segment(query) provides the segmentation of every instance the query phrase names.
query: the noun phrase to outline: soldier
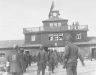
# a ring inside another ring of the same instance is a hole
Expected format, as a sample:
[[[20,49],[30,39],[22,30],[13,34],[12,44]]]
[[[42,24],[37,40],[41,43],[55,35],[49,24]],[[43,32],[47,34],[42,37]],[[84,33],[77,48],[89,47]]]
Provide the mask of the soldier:
[[[72,43],[72,37],[70,35],[66,37],[66,41],[67,45],[65,46],[64,59],[64,68],[66,68],[67,75],[77,75],[77,58],[79,57],[81,61],[83,66],[85,65],[84,62],[84,60],[80,53],[79,54],[78,47]]]
[[[24,52],[23,48],[22,47],[19,51],[22,58],[23,64],[23,72],[26,72],[26,60],[27,60],[25,55]]]
[[[29,59],[28,63],[30,67],[31,66],[32,60],[32,56],[29,51],[28,55]]]
[[[28,68],[29,60],[28,51],[25,51],[25,55],[26,61],[26,68]]]
[[[53,52],[55,60],[55,67],[58,67],[58,54],[56,50],[53,51]]]
[[[10,54],[9,56],[8,54],[8,61],[10,65],[9,72],[13,75],[18,75],[16,74],[21,75],[22,74],[23,75],[23,67],[22,63],[23,65],[22,61],[22,57],[21,57],[19,52],[18,54],[18,46],[16,44],[13,49],[15,50],[11,53]]]
[[[48,55],[49,59],[48,58],[49,63],[49,75],[51,75],[51,70],[53,74],[54,72],[55,60],[54,55],[52,49],[49,53],[49,57]]]
[[[46,74],[45,73],[46,63],[47,62],[46,53],[44,50],[44,47],[42,46],[40,46],[40,50],[37,56],[37,67],[38,65],[37,75],[40,75],[41,70],[42,71],[42,75]]]
[[[36,54],[36,52],[33,56],[33,61],[35,64],[37,60],[36,56],[37,58]]]
[[[46,54],[45,53],[46,61],[46,68],[47,70],[48,62],[47,64],[48,60],[48,48],[46,49],[47,48],[44,49]]]

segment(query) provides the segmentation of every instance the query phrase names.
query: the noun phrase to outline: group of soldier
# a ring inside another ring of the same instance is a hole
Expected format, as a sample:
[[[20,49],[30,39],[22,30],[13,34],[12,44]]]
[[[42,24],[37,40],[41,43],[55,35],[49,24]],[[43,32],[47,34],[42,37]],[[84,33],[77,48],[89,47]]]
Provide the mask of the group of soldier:
[[[54,73],[54,71],[55,67],[59,67],[58,66],[59,61],[61,63],[63,61],[62,56],[63,58],[63,53],[61,52],[62,53],[55,51],[57,50],[52,51],[54,50],[47,50],[47,52],[44,48],[44,46],[40,46],[39,51],[36,56],[36,54],[34,54],[34,56],[29,53],[31,52],[27,51],[23,51],[25,50],[23,48],[19,48],[18,45],[16,45],[13,47],[13,51],[9,54],[7,58],[7,62],[9,62],[10,63],[8,67],[8,72],[11,73],[13,74],[11,75],[17,75],[17,73],[21,75],[21,74],[25,73],[27,68],[30,66],[31,66],[32,63],[37,63],[38,70],[37,71],[37,75],[39,75],[42,69],[42,75],[46,74],[45,73],[45,69],[46,69],[48,65],[49,74],[51,74],[51,72]]]
[[[16,75],[19,74],[22,75],[25,71],[26,73],[26,69],[29,67],[27,66],[31,66],[32,57],[28,51],[25,52],[25,54],[23,49],[18,47],[18,45],[16,45],[13,47],[13,51],[11,52],[10,53],[7,58],[7,62],[8,64],[9,62],[9,66],[7,63],[7,71],[10,73],[12,73],[12,75]]]
[[[37,75],[40,75],[41,70],[42,71],[42,75],[45,75],[45,71],[48,65],[48,67],[49,75],[51,75],[51,73],[54,73],[54,69],[57,68],[58,68],[58,63],[64,64],[63,65],[64,70],[66,68],[67,75],[77,75],[77,60],[79,57],[81,61],[83,66],[85,65],[83,57],[81,55],[78,50],[78,47],[72,43],[72,38],[73,37],[69,36],[67,37],[66,38],[66,43],[67,43],[65,47],[65,51],[60,53],[61,52],[57,52],[55,49],[54,51],[52,50],[51,49],[46,51],[44,48],[44,46],[40,46],[39,51],[37,55],[36,57],[35,55],[35,61],[33,61],[37,63]],[[9,64],[7,71],[13,75],[23,75],[23,73],[25,73],[27,68],[29,67],[27,66],[31,66],[31,62],[32,64],[34,57],[33,59],[31,54],[30,56],[30,53],[26,51],[24,54],[24,50],[21,48],[20,48],[16,45],[15,47],[14,45],[13,51],[9,54],[7,60],[9,61],[7,61]]]
[[[46,66],[48,66],[49,74],[50,75],[52,74],[50,73],[54,73],[54,70],[57,66],[58,68],[58,63],[60,63],[63,59],[62,60],[63,55],[55,50],[53,51],[54,50],[50,50],[46,52],[43,46],[42,47],[41,45],[40,50],[37,56],[37,67],[38,65],[37,75],[40,75],[40,71],[42,71],[42,75],[46,74],[45,73]]]
[[[67,70],[66,71],[67,75],[77,75],[77,59],[79,58],[83,66],[85,66],[84,60],[82,56],[79,51],[78,47],[74,44],[73,45],[72,39],[73,41],[72,36],[70,36],[70,35],[66,37],[66,44],[64,54],[63,52],[60,56],[57,51],[54,51],[50,50],[50,51],[46,53],[44,50],[44,47],[42,46],[41,45],[40,50],[37,57],[37,64],[38,66],[37,75],[40,75],[41,70],[42,71],[42,75],[46,75],[45,74],[46,65],[48,65],[49,69],[48,67],[49,73],[49,75],[51,75],[51,73],[54,73],[54,70],[57,66],[58,68],[58,61],[59,57],[61,59],[60,62],[61,63],[63,63],[63,68]]]

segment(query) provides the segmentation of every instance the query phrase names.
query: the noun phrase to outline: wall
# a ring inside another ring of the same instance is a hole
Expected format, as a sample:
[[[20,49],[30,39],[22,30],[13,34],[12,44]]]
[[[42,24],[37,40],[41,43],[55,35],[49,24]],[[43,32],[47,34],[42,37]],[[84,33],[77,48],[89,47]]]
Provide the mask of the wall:
[[[68,25],[67,22],[69,21],[61,21],[62,25],[63,26],[67,26]]]
[[[45,46],[52,46],[50,47],[55,46],[55,43],[57,43],[57,46],[65,46],[65,37],[68,35],[70,35],[70,33],[58,32],[51,32],[49,33],[45,33],[41,34],[41,44]],[[47,35],[51,34],[55,33],[53,34],[57,33],[55,34],[62,33],[63,33],[63,40],[55,41],[51,41],[49,40],[49,36]]]
[[[43,32],[39,33],[41,32],[29,34],[25,34],[25,44],[41,44],[47,46],[52,46],[50,47],[55,46],[56,42],[57,44],[57,46],[65,46],[65,39],[66,35],[72,35],[72,36],[74,40],[74,42],[85,42],[87,37],[87,31],[77,30],[74,31],[68,30],[64,31],[52,31],[48,32],[50,31]],[[51,32],[51,35],[53,33],[57,33],[55,34],[62,33],[63,33],[63,40],[55,41],[50,41],[48,36]],[[31,41],[31,35],[36,35],[36,41]],[[81,39],[76,39],[76,34],[79,34],[77,33],[81,33]]]
[[[66,21],[54,21],[44,22],[43,25],[45,27],[50,27],[50,23],[57,23],[61,22],[61,26],[67,26],[68,24],[67,25],[68,20],[64,20]]]
[[[74,42],[86,42],[87,35],[87,31],[78,30],[70,32],[73,38],[74,38]],[[76,39],[76,34],[78,34],[81,33],[81,39]]]
[[[7,57],[10,53],[11,52],[13,51],[11,50],[0,50],[0,53],[5,53],[5,57]]]
[[[35,33],[37,34],[26,34],[25,37],[25,44],[40,44],[41,42],[41,37],[40,33]],[[36,37],[36,41],[31,41],[31,35],[35,35]]]

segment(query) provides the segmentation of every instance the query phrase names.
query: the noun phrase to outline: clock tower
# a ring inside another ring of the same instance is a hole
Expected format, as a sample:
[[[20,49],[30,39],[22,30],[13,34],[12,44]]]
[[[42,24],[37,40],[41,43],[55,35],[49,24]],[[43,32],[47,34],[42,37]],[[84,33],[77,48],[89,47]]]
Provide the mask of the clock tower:
[[[49,18],[58,17],[60,15],[58,10],[53,10],[55,11],[51,11],[51,17]]]

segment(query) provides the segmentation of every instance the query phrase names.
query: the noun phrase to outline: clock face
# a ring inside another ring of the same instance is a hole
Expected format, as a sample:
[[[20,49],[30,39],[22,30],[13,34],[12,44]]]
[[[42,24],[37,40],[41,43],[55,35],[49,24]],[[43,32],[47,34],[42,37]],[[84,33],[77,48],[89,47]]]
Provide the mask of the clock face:
[[[53,13],[53,16],[57,16],[57,13]]]

